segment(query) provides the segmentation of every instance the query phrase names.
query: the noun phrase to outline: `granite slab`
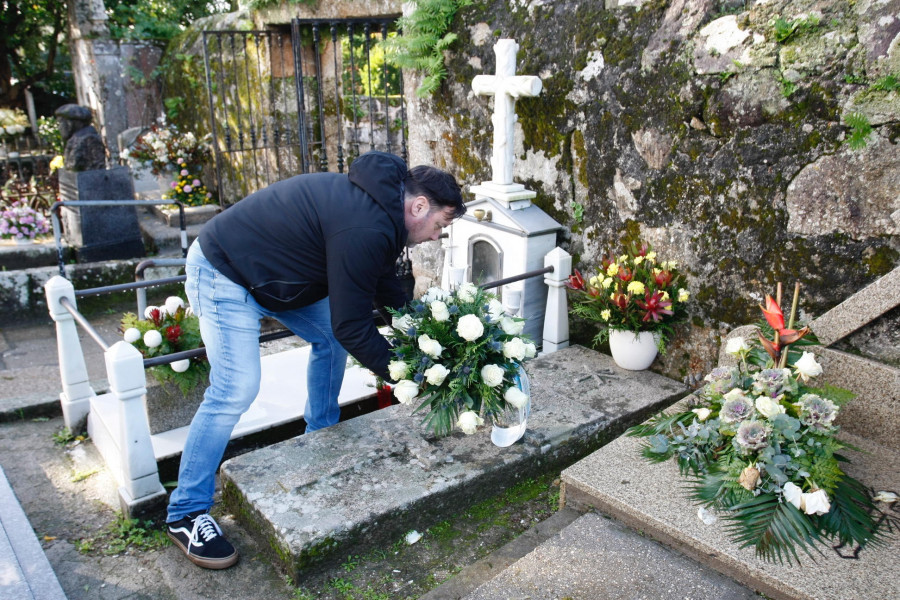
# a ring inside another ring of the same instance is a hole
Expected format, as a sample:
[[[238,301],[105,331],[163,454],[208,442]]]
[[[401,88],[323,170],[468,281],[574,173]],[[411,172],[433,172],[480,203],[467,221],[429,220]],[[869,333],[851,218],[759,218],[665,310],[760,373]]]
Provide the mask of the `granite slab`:
[[[609,357],[575,345],[527,363],[532,393],[532,414],[524,438],[510,447],[501,449],[491,445],[488,426],[470,437],[458,432],[439,439],[426,432],[412,406],[397,405],[231,459],[223,464],[221,471],[225,501],[234,515],[263,540],[296,581],[304,568],[345,558],[348,553],[359,554],[381,543],[391,543],[408,530],[426,528],[526,478],[559,469],[591,453],[625,429],[688,393],[684,385],[651,372],[631,372],[618,368]]]

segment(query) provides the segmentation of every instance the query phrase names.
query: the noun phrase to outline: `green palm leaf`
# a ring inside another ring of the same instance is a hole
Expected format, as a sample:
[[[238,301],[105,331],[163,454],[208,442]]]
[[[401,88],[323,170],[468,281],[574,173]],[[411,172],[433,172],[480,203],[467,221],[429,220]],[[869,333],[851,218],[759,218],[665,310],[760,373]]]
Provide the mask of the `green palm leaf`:
[[[880,514],[873,504],[867,489],[858,481],[845,475],[837,484],[833,493],[831,510],[825,515],[819,517],[818,522],[828,538],[847,545],[857,544],[861,549],[868,544],[877,546],[885,544],[884,531],[878,528],[879,521],[872,516]]]
[[[814,561],[812,551],[821,552],[814,544],[820,539],[817,531],[812,522],[790,503],[780,502],[774,494],[762,494],[752,500],[732,507],[726,518],[732,522],[726,526],[726,530],[733,540],[743,547],[755,547],[757,556],[772,562],[776,560],[780,563],[799,564],[800,560],[796,550],[799,548]]]

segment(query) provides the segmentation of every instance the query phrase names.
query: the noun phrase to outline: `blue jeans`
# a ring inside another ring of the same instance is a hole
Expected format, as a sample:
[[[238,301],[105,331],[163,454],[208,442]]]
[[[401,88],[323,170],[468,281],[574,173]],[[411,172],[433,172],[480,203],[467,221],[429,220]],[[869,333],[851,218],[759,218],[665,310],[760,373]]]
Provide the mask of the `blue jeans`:
[[[292,311],[274,312],[261,307],[245,288],[231,281],[212,266],[202,253],[198,242],[193,242],[186,263],[187,279],[185,289],[191,308],[199,318],[201,334],[211,367],[210,384],[192,421],[180,463],[178,486],[171,494],[167,522],[173,522],[195,511],[207,510],[212,506],[216,472],[234,427],[257,395],[260,383],[260,354],[259,350],[260,318],[266,316],[275,318],[297,335],[312,344],[307,370],[308,399],[305,412],[306,430],[311,431],[335,424],[339,418],[338,398],[346,365],[347,353],[334,337],[331,327],[328,299]]]

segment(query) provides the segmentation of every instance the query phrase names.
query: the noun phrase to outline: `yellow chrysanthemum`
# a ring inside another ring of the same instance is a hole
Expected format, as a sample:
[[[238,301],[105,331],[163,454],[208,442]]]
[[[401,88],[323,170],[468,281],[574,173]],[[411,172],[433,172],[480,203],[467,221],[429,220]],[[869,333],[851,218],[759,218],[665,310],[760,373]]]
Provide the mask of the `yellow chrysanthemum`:
[[[609,265],[607,269],[606,274],[610,277],[617,275],[618,273],[619,268],[617,264],[614,263]]]
[[[621,255],[618,259],[618,261],[616,262],[623,264],[627,262],[629,258],[629,256],[627,255]]]
[[[642,256],[636,256],[634,260],[634,263],[636,266],[640,264],[644,261],[644,257]]]
[[[686,302],[689,298],[689,291],[685,289],[680,289],[678,293],[678,301],[681,302]]]
[[[650,251],[646,256],[646,260],[650,262],[654,262],[656,258],[657,255],[655,251]]]
[[[629,293],[636,295],[642,295],[645,290],[645,286],[642,282],[638,281],[631,281],[626,288]]]
[[[589,279],[589,285],[595,288],[599,287],[601,283],[601,280],[596,276],[594,276]]]
[[[607,289],[612,285],[613,281],[612,277],[607,277],[603,280],[602,285],[603,289]]]
[[[601,318],[605,321],[609,321],[609,320],[611,316],[611,311],[608,309],[606,309],[601,312]]]

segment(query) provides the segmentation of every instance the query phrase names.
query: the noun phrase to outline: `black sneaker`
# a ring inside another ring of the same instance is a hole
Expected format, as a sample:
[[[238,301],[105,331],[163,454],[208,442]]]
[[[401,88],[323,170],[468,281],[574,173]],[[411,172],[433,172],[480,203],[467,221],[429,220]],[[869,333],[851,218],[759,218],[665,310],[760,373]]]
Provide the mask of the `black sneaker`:
[[[185,554],[189,560],[202,567],[212,569],[222,569],[232,566],[238,559],[238,554],[234,547],[225,538],[222,531],[214,519],[205,512],[193,515],[189,515],[177,521],[167,524],[167,535]]]

